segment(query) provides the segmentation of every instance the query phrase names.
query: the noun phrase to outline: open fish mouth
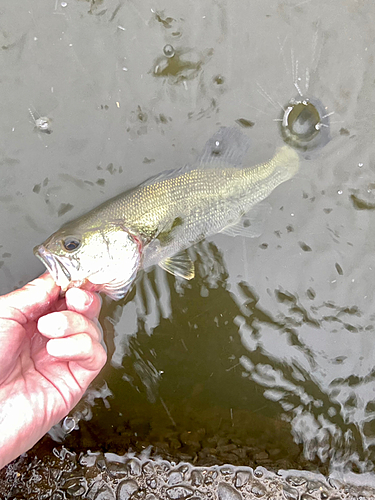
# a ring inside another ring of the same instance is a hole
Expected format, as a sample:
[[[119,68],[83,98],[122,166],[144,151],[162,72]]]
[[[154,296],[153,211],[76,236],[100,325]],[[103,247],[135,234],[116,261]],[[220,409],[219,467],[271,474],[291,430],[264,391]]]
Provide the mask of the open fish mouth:
[[[57,285],[61,286],[65,290],[71,281],[71,274],[61,261],[54,255],[47,250],[43,245],[39,245],[33,249],[35,255],[45,266],[50,273]]]

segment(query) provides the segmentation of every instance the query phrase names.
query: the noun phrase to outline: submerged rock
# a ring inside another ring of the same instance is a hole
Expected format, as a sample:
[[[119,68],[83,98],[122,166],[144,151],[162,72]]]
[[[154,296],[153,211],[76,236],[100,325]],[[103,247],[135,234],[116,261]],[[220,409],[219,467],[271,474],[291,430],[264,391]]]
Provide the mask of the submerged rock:
[[[55,453],[45,456],[40,460],[34,460],[30,457],[23,456],[0,471],[0,498],[14,498],[27,491],[27,499],[53,498],[55,500],[66,498],[86,498],[90,500],[194,500],[208,498],[220,500],[237,500],[263,498],[282,500],[294,500],[298,499],[313,500],[350,500],[357,497],[366,500],[375,500],[375,480],[369,475],[348,474],[345,479],[332,477],[326,478],[320,474],[303,471],[284,471],[272,472],[263,467],[255,468],[229,465],[200,467],[187,463],[175,463],[160,459],[152,459],[146,453],[137,457],[132,453],[119,456],[113,453],[92,453],[76,455],[63,448],[64,454],[55,449]]]

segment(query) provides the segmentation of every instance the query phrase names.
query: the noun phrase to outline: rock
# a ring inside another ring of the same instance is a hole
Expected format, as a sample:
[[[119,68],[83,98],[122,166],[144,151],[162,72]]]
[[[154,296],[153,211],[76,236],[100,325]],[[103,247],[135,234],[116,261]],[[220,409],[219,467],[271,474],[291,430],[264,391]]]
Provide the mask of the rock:
[[[139,460],[135,458],[133,458],[129,460],[126,465],[130,475],[135,476],[139,476],[141,473],[141,464]]]
[[[68,479],[64,485],[65,490],[66,488],[66,493],[68,497],[73,498],[78,498],[83,496],[87,491],[87,483],[85,478],[81,477],[74,477],[76,478],[72,478]]]
[[[190,479],[191,483],[193,487],[198,487],[202,485],[203,483],[203,476],[200,470],[194,470],[191,472]]]
[[[115,498],[114,494],[111,489],[107,485],[103,485],[98,491],[96,495],[93,499],[94,500],[114,500]]]
[[[169,475],[168,480],[168,484],[172,486],[182,482],[183,481],[183,477],[181,473],[176,471],[172,471]]]
[[[221,482],[218,486],[218,499],[221,500],[243,500],[243,498],[240,492],[236,491],[233,487],[226,483]]]
[[[193,491],[191,488],[184,486],[174,486],[167,489],[166,492],[168,496],[171,500],[183,500],[183,499],[191,497],[193,495]]]
[[[213,469],[215,470],[208,471],[206,475],[205,474],[204,483],[206,485],[213,484],[214,480],[217,478],[218,474],[217,470]]]
[[[286,500],[298,500],[299,496],[299,491],[295,488],[291,486],[287,485],[284,485],[283,490],[284,498],[285,496]]]
[[[293,486],[297,486],[296,487],[304,485],[307,482],[306,479],[301,476],[290,476],[285,480]]]
[[[121,479],[125,478],[128,474],[128,472],[124,463],[118,462],[108,462],[107,466],[107,470],[110,475],[114,478],[117,479]]]
[[[132,494],[138,490],[138,485],[135,481],[131,480],[123,480],[119,485],[117,491],[117,500],[129,500]]]
[[[257,482],[255,483],[254,483],[251,489],[251,492],[258,498],[260,498],[266,494],[266,489],[261,483]]]
[[[261,461],[267,460],[269,457],[269,455],[265,450],[254,455],[254,460],[258,462]]]
[[[100,481],[95,481],[91,486],[86,496],[87,499],[92,500],[114,500],[115,498],[114,494],[110,487],[102,481],[98,480]]]
[[[236,474],[234,483],[236,487],[236,488],[240,488],[244,486],[249,480],[251,476],[250,472],[248,471],[242,470],[238,470]]]

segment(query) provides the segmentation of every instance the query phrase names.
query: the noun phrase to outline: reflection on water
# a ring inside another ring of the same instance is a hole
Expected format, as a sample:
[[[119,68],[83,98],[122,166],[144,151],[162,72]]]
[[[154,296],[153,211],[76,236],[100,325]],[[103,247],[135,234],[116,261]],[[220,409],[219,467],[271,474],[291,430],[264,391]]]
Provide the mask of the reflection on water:
[[[123,453],[129,449],[140,452],[152,443],[155,453],[170,459],[189,460],[197,464],[229,463],[236,464],[252,463],[287,468],[311,468],[309,462],[304,458],[301,447],[295,444],[290,433],[290,423],[280,411],[279,404],[264,396],[259,383],[250,376],[245,356],[250,355],[243,345],[237,322],[244,312],[228,289],[227,274],[222,255],[214,244],[203,243],[194,249],[197,278],[188,283],[179,281],[160,270],[144,273],[137,284],[136,294],[124,306],[136,311],[137,322],[135,335],[129,336],[129,330],[119,327],[122,306],[113,302],[107,302],[102,311],[102,323],[106,325],[109,356],[117,370],[107,367],[95,385],[108,384],[104,396],[96,392],[97,405],[88,411],[89,421],[79,421],[79,431],[73,431],[63,443],[72,451],[86,448]],[[277,324],[254,304],[250,322],[259,319],[279,328]],[[77,421],[84,416],[86,404],[81,402],[71,414]],[[251,357],[259,367],[266,356],[257,351]],[[202,298],[197,304],[197,294]]]
[[[262,465],[273,468],[301,468],[309,470],[318,468],[325,473],[330,469],[365,470],[372,468],[371,428],[365,423],[373,409],[371,400],[359,402],[353,389],[373,384],[372,372],[364,378],[354,377],[350,359],[337,353],[329,360],[332,372],[328,374],[319,357],[329,358],[322,345],[320,350],[298,333],[307,327],[312,335],[332,335],[331,343],[339,341],[342,327],[354,336],[365,329],[361,324],[361,311],[355,306],[317,303],[312,289],[307,290],[305,302],[289,291],[277,289],[270,293],[280,306],[276,314],[264,309],[258,295],[249,283],[239,282],[236,290],[230,290],[228,276],[222,254],[213,243],[205,242],[194,248],[197,277],[189,283],[177,280],[159,269],[142,275],[132,296],[124,305],[107,301],[102,312],[102,323],[106,325],[109,356],[116,369],[108,367],[96,382],[98,387],[105,382],[104,393],[93,393],[70,414],[80,427],[66,438],[65,444],[70,450],[93,449],[123,454],[129,449],[140,452],[151,444],[155,453],[165,458],[185,460],[202,465],[230,463],[237,465]],[[129,335],[129,322],[121,322],[121,316],[127,308],[132,310],[136,318],[134,333]],[[336,367],[340,367],[349,374],[346,378],[337,377]],[[333,323],[336,329],[330,333],[329,326]]]

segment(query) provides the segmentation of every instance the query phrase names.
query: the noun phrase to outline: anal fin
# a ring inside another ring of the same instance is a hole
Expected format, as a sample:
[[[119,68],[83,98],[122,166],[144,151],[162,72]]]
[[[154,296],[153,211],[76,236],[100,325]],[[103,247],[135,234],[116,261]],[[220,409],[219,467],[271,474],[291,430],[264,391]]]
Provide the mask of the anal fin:
[[[187,253],[188,252],[182,252],[163,260],[159,262],[159,266],[166,271],[173,275],[178,276],[187,280],[190,280],[194,278],[195,274],[194,264]]]

